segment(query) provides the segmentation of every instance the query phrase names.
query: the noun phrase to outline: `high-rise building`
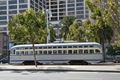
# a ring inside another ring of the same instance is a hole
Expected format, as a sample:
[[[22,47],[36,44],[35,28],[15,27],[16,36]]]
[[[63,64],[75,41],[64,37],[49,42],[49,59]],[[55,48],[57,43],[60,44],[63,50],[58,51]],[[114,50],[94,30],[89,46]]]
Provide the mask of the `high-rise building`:
[[[86,18],[89,18],[89,12],[85,5],[85,4],[84,0],[46,0],[47,4],[47,8],[48,8],[50,12],[51,10],[52,16],[53,17],[49,17],[49,19],[51,22],[56,24],[58,22],[62,19],[64,18],[62,17],[69,15],[74,16],[78,19],[83,20]]]
[[[20,12],[24,12],[27,8],[33,8],[35,10],[41,9],[42,10],[45,12],[46,6],[48,10],[51,11],[52,15],[52,17],[49,17],[49,19],[51,22],[51,23],[55,25],[58,24],[61,19],[63,19],[63,17],[69,15],[74,16],[78,19],[83,20],[86,18],[89,18],[89,12],[85,5],[85,4],[84,0],[0,0],[0,32],[8,32],[7,27],[8,24],[7,24],[10,18],[16,14]]]
[[[90,13],[85,4],[84,0],[46,0],[47,5],[46,3],[46,5],[47,9],[51,12],[52,16],[51,18],[49,15],[49,19],[52,24],[53,24],[54,28],[55,31],[57,36],[59,35],[59,25],[58,24],[60,21],[61,19],[62,21],[63,17],[70,15],[71,16],[75,16],[78,20],[82,20],[82,21],[86,19],[87,18],[89,18]]]
[[[6,43],[8,43],[8,39],[6,39],[6,34],[7,36],[8,32],[7,28],[9,19],[11,18],[18,13],[22,13],[23,12],[27,9],[32,8],[35,10],[41,9],[41,10],[45,11],[45,4],[46,4],[45,0],[0,0],[0,34],[1,32],[0,37],[0,56],[2,54],[6,54],[6,50],[8,47]]]
[[[9,24],[7,24],[10,18],[16,14],[19,13],[23,12],[27,9],[29,8],[33,8],[34,10],[38,10],[39,9],[44,10],[45,8],[45,2],[46,4],[45,0],[0,0],[0,32],[7,32],[7,25]]]

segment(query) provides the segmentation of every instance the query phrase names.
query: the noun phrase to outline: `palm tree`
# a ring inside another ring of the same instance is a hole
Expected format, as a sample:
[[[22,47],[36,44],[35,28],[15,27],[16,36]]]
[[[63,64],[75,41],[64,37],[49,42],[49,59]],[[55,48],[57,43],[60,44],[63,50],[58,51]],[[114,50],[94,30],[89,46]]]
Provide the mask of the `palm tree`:
[[[56,37],[55,30],[53,28],[52,24],[49,25],[50,35],[50,42],[54,42]]]
[[[60,32],[60,37],[66,39],[67,35],[69,32],[69,28],[72,23],[73,25],[73,22],[77,19],[73,16],[65,16],[60,22],[59,24],[61,25]]]

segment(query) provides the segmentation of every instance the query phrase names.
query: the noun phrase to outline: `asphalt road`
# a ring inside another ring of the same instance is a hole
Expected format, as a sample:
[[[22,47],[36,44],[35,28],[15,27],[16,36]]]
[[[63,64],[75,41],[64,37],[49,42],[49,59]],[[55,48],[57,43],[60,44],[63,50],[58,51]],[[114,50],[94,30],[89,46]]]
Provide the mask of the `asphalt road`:
[[[0,80],[120,80],[120,73],[113,73],[109,72],[111,73],[101,72],[62,72],[46,71],[0,71]]]

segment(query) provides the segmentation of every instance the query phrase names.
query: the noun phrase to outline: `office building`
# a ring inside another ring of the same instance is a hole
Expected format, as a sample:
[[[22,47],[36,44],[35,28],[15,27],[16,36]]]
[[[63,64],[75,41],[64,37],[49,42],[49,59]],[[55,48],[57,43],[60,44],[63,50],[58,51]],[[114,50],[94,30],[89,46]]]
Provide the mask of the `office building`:
[[[51,10],[52,16],[53,17],[48,17],[50,18],[48,19],[54,23],[55,22],[56,24],[56,21],[60,21],[60,20],[64,18],[62,17],[69,15],[74,16],[78,19],[83,20],[86,18],[89,18],[89,12],[85,5],[85,4],[84,0],[46,0],[47,4],[47,8],[48,8],[50,12]]]
[[[59,25],[57,24],[61,21],[60,20],[64,19],[62,18],[68,15],[73,16],[75,16],[78,20],[82,20],[82,21],[86,19],[87,17],[88,19],[90,14],[88,9],[86,8],[84,0],[46,0],[47,10],[48,8],[51,13],[52,13],[52,17],[49,16],[49,19],[51,23],[52,23],[57,34],[58,36],[59,34]]]
[[[49,19],[53,25],[55,30],[56,30],[56,33],[60,33],[58,31],[59,26],[58,25],[59,21],[63,19],[63,17],[69,15],[77,17],[77,19],[84,20],[84,19],[89,17],[89,12],[87,8],[85,6],[84,0],[0,0],[0,33],[7,33],[8,35],[8,32],[7,28],[9,19],[11,18],[18,13],[22,13],[23,12],[27,9],[30,8],[34,8],[32,9],[37,10],[39,9],[45,12],[46,8],[51,12],[52,16],[51,18],[49,15]],[[3,42],[2,40],[1,42]],[[2,51],[1,53],[3,53]]]
[[[5,43],[6,44],[8,42],[4,41],[4,37],[6,39],[4,36],[4,35],[7,36],[4,34],[8,33],[7,34],[9,33],[7,29],[9,19],[11,18],[18,13],[22,13],[23,12],[27,9],[32,8],[35,10],[41,9],[41,10],[45,11],[45,4],[46,4],[45,0],[0,0],[0,33],[2,33],[0,37],[0,54],[1,54],[5,53],[2,51],[7,47],[3,47]]]
[[[0,32],[7,32],[7,24],[10,18],[16,14],[20,12],[20,13],[23,12],[28,8],[33,8],[34,10],[38,10],[39,9],[44,10],[45,8],[45,0],[0,0]]]

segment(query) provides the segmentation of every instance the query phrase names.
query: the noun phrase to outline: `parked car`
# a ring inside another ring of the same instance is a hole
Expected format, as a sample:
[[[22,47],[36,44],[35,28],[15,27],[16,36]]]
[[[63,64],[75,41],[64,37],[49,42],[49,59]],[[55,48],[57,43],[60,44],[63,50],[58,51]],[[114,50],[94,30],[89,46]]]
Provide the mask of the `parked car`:
[[[120,63],[120,57],[118,57],[114,59],[113,62],[116,63]]]
[[[0,58],[0,62],[3,63],[8,63],[8,58],[2,58],[1,60]]]

